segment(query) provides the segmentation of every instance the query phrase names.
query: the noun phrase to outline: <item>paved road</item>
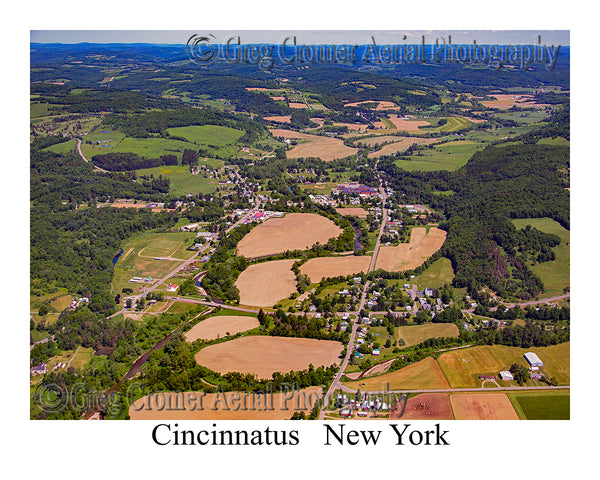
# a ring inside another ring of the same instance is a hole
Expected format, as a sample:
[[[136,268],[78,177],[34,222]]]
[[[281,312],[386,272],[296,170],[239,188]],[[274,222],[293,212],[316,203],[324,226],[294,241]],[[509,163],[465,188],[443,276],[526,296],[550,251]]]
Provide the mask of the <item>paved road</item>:
[[[86,158],[81,149],[81,145],[82,143],[81,139],[77,138],[77,145],[76,145],[78,152],[81,157],[86,163],[90,163],[89,159]],[[103,172],[108,173],[108,171],[94,165],[94,169],[96,169]]]
[[[361,393],[388,393],[442,393],[465,392],[478,392],[513,391],[558,390],[570,389],[570,385],[564,386],[529,386],[495,387],[497,388],[485,387],[457,388],[439,389],[423,389],[411,390],[407,389],[395,390],[386,390],[382,384],[382,390],[370,391],[361,389]],[[359,390],[355,390],[341,384],[341,388],[344,392],[351,393],[355,393]]]

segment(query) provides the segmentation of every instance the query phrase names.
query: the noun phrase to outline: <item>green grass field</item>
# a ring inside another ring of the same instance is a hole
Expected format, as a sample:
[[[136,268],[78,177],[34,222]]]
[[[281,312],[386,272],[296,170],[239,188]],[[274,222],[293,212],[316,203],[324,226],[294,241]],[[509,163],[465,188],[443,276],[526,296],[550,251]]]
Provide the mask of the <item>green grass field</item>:
[[[561,239],[561,243],[552,249],[556,255],[556,260],[530,266],[531,270],[540,277],[544,284],[546,289],[546,295],[559,295],[563,293],[563,289],[570,286],[570,232],[555,221],[547,217],[540,218],[516,219],[512,221],[517,229],[521,229],[529,225],[543,232],[558,235]]]
[[[218,179],[205,177],[201,174],[193,175],[189,172],[188,166],[173,166],[161,166],[152,168],[136,170],[137,176],[148,175],[154,175],[155,178],[161,175],[170,180],[170,192],[175,194],[198,193],[208,194],[215,192],[218,185]],[[199,164],[203,163],[200,160]]]
[[[436,127],[431,131],[438,132],[452,132],[464,129],[468,127],[473,124],[468,120],[464,118],[458,117],[442,117],[434,119],[433,124],[436,125],[439,120],[443,118],[448,121],[444,125]]]
[[[67,154],[75,151],[76,141],[74,138],[69,141],[53,145],[42,150],[47,151],[54,153],[61,154]]]
[[[418,154],[413,154],[409,160],[399,159],[395,161],[396,166],[408,171],[437,171],[441,170],[454,171],[465,165],[474,153],[486,147],[484,143],[468,141],[453,141],[441,145],[435,146],[431,149],[418,150]]]
[[[454,272],[450,260],[446,258],[441,258],[433,263],[421,274],[417,276],[412,281],[421,287],[439,288],[446,284],[450,284],[454,277]]]
[[[405,347],[415,345],[424,341],[430,338],[451,337],[458,337],[459,333],[456,325],[448,323],[428,323],[421,325],[411,325],[398,327],[398,331],[399,337],[405,341]]]
[[[212,145],[217,147],[227,145],[233,143],[245,134],[243,131],[227,127],[211,125],[206,125],[202,126],[192,126],[171,128],[166,131],[169,135],[183,138],[189,142],[201,145]]]
[[[566,420],[570,419],[570,391],[561,390],[541,393],[537,392],[508,393],[508,396],[520,419],[533,420]]]
[[[79,347],[73,357],[71,361],[70,365],[77,370],[82,370],[86,364],[90,361],[94,351],[94,348],[91,347],[87,348],[83,347]]]
[[[126,240],[122,243],[123,255],[115,265],[115,273],[111,286],[114,293],[120,293],[125,286],[134,290],[146,284],[130,283],[129,279],[135,276],[145,278],[150,276],[154,279],[160,278],[168,273],[176,267],[180,261],[156,260],[155,257],[166,257],[176,254],[176,258],[187,259],[194,253],[181,248],[193,238],[193,233],[182,232],[156,233],[149,232],[137,235]]]

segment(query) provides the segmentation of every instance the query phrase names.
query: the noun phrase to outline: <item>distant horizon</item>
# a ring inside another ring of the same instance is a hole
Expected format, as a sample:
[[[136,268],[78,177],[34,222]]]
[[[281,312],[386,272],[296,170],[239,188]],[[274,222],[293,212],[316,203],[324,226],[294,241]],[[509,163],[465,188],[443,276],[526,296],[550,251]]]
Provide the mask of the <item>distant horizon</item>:
[[[420,43],[425,36],[425,43],[432,44],[438,38],[448,39],[449,34],[454,44],[472,44],[474,40],[478,44],[514,45],[537,44],[570,46],[570,30],[400,30],[396,31],[382,30],[211,30],[156,31],[136,30],[125,31],[109,30],[90,30],[86,31],[30,30],[30,44],[58,44],[69,45],[92,44],[142,44],[171,46],[184,45],[191,36],[197,34],[212,35],[217,38],[215,43],[224,43],[233,36],[239,36],[242,43],[280,44],[287,36],[296,36],[299,43],[344,44],[369,44],[373,35],[378,44]]]

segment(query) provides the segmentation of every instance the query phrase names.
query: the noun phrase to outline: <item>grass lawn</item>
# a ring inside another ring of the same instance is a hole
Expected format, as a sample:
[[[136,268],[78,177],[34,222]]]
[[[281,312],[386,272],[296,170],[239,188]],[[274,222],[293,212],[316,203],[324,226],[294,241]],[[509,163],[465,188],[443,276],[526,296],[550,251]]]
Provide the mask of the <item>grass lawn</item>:
[[[202,126],[192,126],[169,128],[166,132],[171,136],[175,136],[183,138],[189,142],[201,145],[212,145],[217,147],[230,144],[234,142],[244,135],[243,131],[223,126],[207,125]]]
[[[542,393],[536,392],[508,393],[508,396],[520,419],[535,420],[566,420],[570,419],[570,392],[565,390],[563,391],[551,391]]]
[[[512,221],[517,229],[521,229],[529,225],[543,232],[558,235],[561,239],[561,243],[552,249],[556,255],[556,260],[549,262],[544,262],[540,264],[530,265],[531,271],[540,277],[544,284],[546,289],[545,296],[560,295],[563,293],[563,289],[570,286],[570,232],[555,221],[549,218],[530,218],[528,219],[516,219]]]
[[[410,160],[400,159],[396,160],[395,164],[401,168],[408,171],[437,171],[441,170],[454,171],[465,165],[475,152],[483,149],[486,145],[480,142],[466,141],[454,141],[439,145],[429,149],[419,150],[417,154],[411,155]]]
[[[454,278],[454,274],[450,259],[448,259],[443,257],[433,263],[421,274],[415,277],[412,281],[420,287],[436,288],[436,289],[441,287],[445,284],[450,284]]]

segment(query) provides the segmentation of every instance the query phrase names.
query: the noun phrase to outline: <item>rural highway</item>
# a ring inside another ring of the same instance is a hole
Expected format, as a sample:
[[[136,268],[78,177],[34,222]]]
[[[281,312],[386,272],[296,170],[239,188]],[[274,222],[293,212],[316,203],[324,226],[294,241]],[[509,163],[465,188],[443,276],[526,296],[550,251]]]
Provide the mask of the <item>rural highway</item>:
[[[363,290],[360,303],[355,313],[355,317],[352,325],[352,329],[347,347],[346,355],[324,398],[319,415],[319,420],[323,420],[329,402],[329,398],[336,389],[344,388],[340,381],[352,355],[353,356],[354,344],[359,322],[360,313],[364,307],[367,297],[367,293],[370,285],[370,281],[366,281]],[[380,191],[382,198],[383,211],[382,220],[370,265],[367,273],[373,271],[377,255],[380,247],[381,239],[387,220],[387,209],[385,208],[387,196],[380,180]]]
[[[361,390],[362,393],[412,393],[442,393],[465,392],[477,392],[514,391],[559,390],[570,389],[570,385],[560,386],[525,386],[497,387],[493,388],[489,387],[450,388],[444,389],[420,389],[412,390],[408,389],[394,390],[386,390],[382,384],[382,389],[377,391]],[[341,390],[348,393],[355,393],[359,390],[355,390],[341,384]]]
[[[77,144],[76,146],[79,154],[82,159],[87,163],[91,163],[85,156],[82,151],[81,149],[81,145],[82,143],[81,139],[77,138]],[[96,169],[104,173],[108,173],[108,171],[96,166],[97,165],[93,165],[95,170]]]

